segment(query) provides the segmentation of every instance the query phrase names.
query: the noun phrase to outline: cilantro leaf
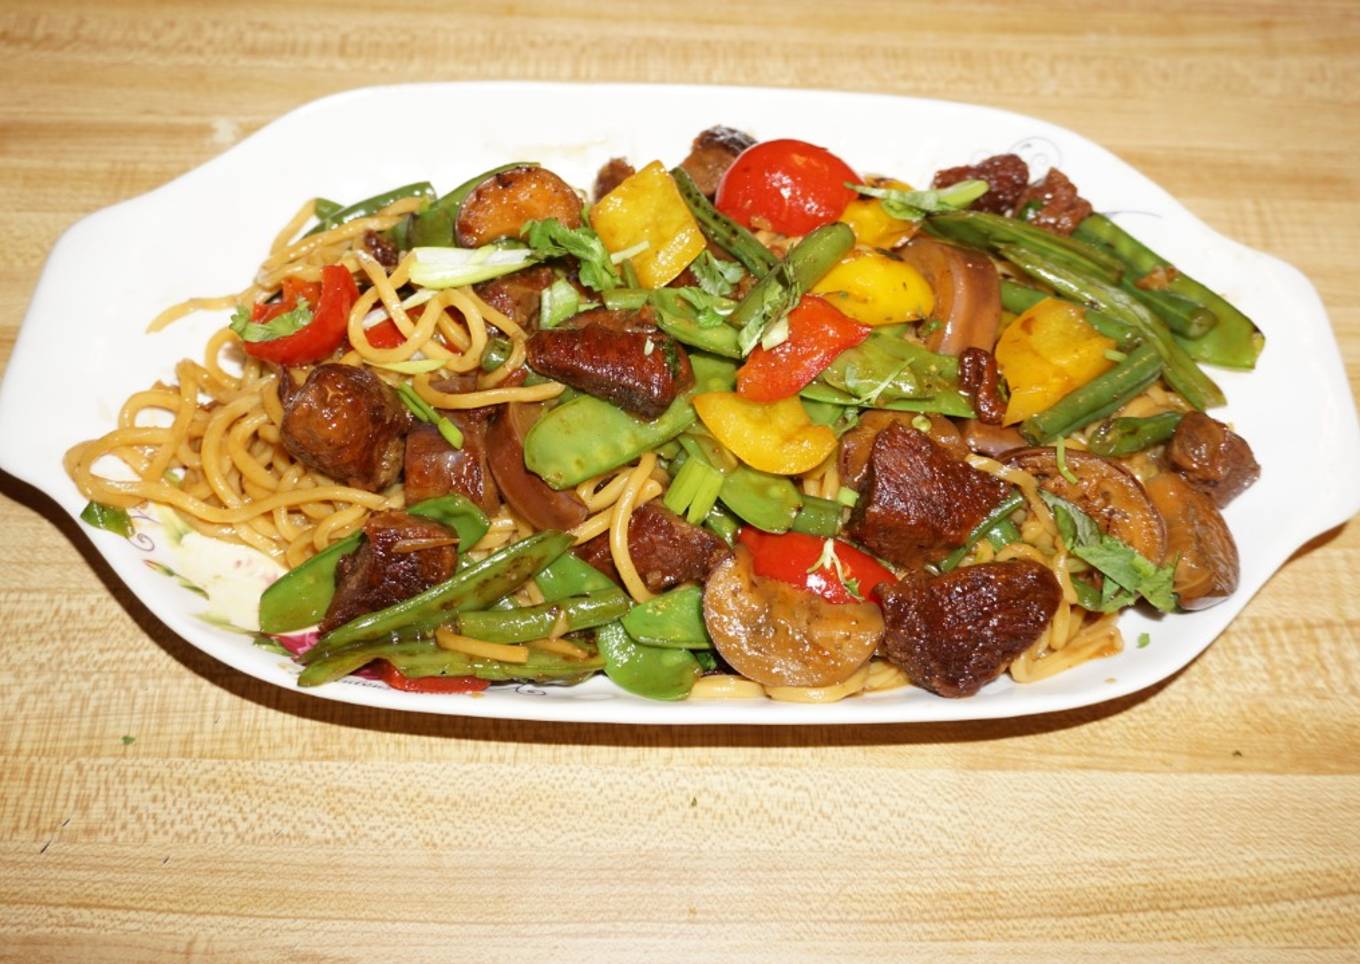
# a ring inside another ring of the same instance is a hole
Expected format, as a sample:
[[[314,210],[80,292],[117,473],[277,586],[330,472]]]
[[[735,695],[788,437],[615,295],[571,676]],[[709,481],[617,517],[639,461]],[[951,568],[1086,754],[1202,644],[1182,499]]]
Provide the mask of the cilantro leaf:
[[[1120,539],[1103,533],[1092,519],[1078,507],[1046,490],[1040,489],[1040,496],[1053,512],[1060,535],[1074,556],[1088,563],[1105,577],[1100,596],[1100,609],[1107,612],[1132,604],[1140,596],[1161,611],[1168,612],[1177,608],[1173,589],[1175,561],[1159,567]]]
[[[696,310],[696,321],[700,328],[715,328],[721,326],[736,307],[736,302],[724,297],[696,287],[682,287],[675,289],[677,296]]]
[[[229,326],[243,341],[250,343],[268,342],[294,334],[309,325],[313,319],[313,313],[306,298],[299,298],[297,306],[265,323],[257,323],[250,320],[250,314],[244,307],[238,307],[232,314]]]
[[[729,296],[745,273],[742,265],[734,261],[727,261],[716,258],[710,251],[704,250],[690,266],[703,292],[713,296]]]
[[[579,277],[582,283],[597,291],[609,290],[621,286],[621,279],[600,237],[588,226],[572,229],[568,228],[555,218],[529,221],[521,231],[532,251],[542,259],[569,255],[577,258],[580,264]]]

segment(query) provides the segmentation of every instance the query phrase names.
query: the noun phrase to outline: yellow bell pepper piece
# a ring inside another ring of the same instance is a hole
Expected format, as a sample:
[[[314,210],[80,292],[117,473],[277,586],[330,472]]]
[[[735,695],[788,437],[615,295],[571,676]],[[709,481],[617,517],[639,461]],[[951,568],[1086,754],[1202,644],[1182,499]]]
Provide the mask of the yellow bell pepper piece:
[[[705,239],[671,176],[659,161],[654,161],[626,179],[593,206],[590,212],[591,225],[611,253],[623,252],[646,241],[647,247],[630,258],[640,282],[646,288],[660,288],[678,276],[706,247]]]
[[[866,325],[886,325],[916,320],[928,316],[934,307],[934,292],[924,278],[914,267],[877,251],[854,250],[834,267],[813,287],[812,292],[821,295],[846,315]]]
[[[839,220],[851,226],[858,244],[870,247],[891,248],[914,236],[920,225],[894,218],[887,214],[877,198],[867,197],[858,197],[849,203]],[[897,180],[877,178],[872,181],[874,186],[905,190],[912,190],[908,184]]]
[[[751,467],[774,474],[793,475],[811,471],[833,453],[837,445],[836,435],[828,427],[813,424],[796,396],[771,403],[754,402],[731,392],[697,394],[693,400],[696,412],[715,438]]]
[[[1014,424],[1050,407],[1066,395],[1100,375],[1115,364],[1104,354],[1115,347],[1115,342],[1099,333],[1086,321],[1082,307],[1051,297],[1035,304],[1006,327],[996,345],[995,354],[1000,372],[1005,378],[1011,391],[1003,424]]]

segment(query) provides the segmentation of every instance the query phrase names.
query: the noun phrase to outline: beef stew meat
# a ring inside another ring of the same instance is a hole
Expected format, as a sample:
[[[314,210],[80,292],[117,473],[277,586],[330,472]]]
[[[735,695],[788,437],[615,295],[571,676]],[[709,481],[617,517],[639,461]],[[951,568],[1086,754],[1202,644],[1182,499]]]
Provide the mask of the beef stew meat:
[[[680,167],[686,171],[700,191],[711,199],[714,195],[723,176],[740,154],[756,143],[755,139],[743,132],[723,126],[715,126],[702,131],[692,142],[690,154],[681,162]]]
[[[456,412],[445,412],[445,416],[463,433],[463,445],[458,450],[450,446],[434,425],[418,424],[407,436],[404,461],[404,485],[407,505],[452,493],[463,495],[489,516],[495,514],[500,505],[500,498],[489,468],[486,444],[486,421],[482,418],[464,416]]]
[[[989,190],[971,205],[971,209],[1001,214],[1009,214],[1017,205],[1017,201],[1028,185],[1029,173],[1027,163],[1017,155],[1009,153],[988,157],[977,164],[961,166],[941,170],[935,174],[932,184],[933,188],[942,188],[967,180],[980,179],[988,182]]]
[[[1075,186],[1060,170],[1052,167],[1041,181],[1026,188],[1015,203],[1017,211],[1023,212],[1029,204],[1037,205],[1024,219],[1057,235],[1069,236],[1084,219],[1092,214],[1093,206],[1079,195]]]
[[[508,317],[523,328],[530,330],[536,329],[539,316],[542,292],[551,286],[557,278],[557,274],[551,267],[540,265],[474,285],[474,291],[485,303]]]
[[[630,327],[620,321],[621,312],[589,312],[592,318],[578,317],[582,327],[537,331],[527,342],[527,363],[535,372],[612,403],[643,419],[655,419],[664,413],[677,396],[694,384],[694,375],[687,355],[676,341],[648,323],[644,312],[625,313],[632,316]]]
[[[609,160],[600,168],[593,185],[592,197],[597,201],[612,191],[620,184],[635,173],[634,167],[624,158],[618,157]]]
[[[288,453],[308,467],[345,485],[377,492],[396,482],[403,464],[404,437],[413,420],[394,392],[369,370],[355,366],[324,363],[313,368],[303,385],[291,394],[285,404],[281,432],[282,442]]]
[[[649,502],[635,510],[630,521],[628,539],[630,556],[643,582],[651,592],[659,593],[685,582],[702,582],[729,553],[728,546],[707,530],[690,524],[658,503]],[[579,546],[575,551],[578,556],[615,581],[621,581],[612,559],[607,535],[602,535]]]
[[[938,560],[965,541],[969,533],[1007,496],[1010,487],[1002,480],[976,470],[915,429],[895,422],[880,432],[874,442],[860,495],[852,512],[847,529],[849,535],[886,560],[908,569]]]
[[[1061,598],[1061,588],[1049,568],[1027,559],[967,566],[929,580],[905,581],[881,589],[886,630],[881,648],[891,662],[901,667],[912,682],[947,698],[969,697],[1001,674],[1012,661],[1036,641],[1054,615]]]
[[[1186,480],[1212,497],[1220,509],[1259,479],[1260,468],[1248,443],[1224,424],[1200,412],[1190,412],[1183,417],[1167,447],[1167,460]]]
[[[452,577],[457,563],[457,534],[437,522],[398,511],[389,511],[371,515],[364,526],[364,540],[356,551],[341,558],[337,564],[335,593],[319,629],[324,634],[364,614],[379,610],[411,597]]]

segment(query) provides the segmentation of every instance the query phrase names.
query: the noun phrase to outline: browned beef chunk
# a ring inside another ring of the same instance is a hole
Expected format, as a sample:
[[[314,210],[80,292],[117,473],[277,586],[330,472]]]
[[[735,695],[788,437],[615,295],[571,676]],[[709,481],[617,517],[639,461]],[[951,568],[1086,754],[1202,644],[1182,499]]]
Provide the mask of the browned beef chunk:
[[[842,437],[839,458],[839,468],[843,484],[859,492],[867,475],[870,456],[875,441],[881,431],[890,425],[897,424],[913,428],[916,418],[924,418],[930,423],[926,433],[936,444],[944,448],[952,457],[963,459],[969,452],[956,426],[947,418],[939,414],[921,415],[915,413],[878,410],[869,410],[862,415],[855,427]]]
[[[1016,202],[1028,184],[1029,174],[1027,164],[1017,155],[1008,153],[989,157],[975,165],[968,165],[944,169],[935,174],[932,184],[935,188],[946,187],[965,180],[981,179],[988,182],[990,189],[971,205],[971,209],[1006,214],[1016,207]]]
[[[527,221],[555,218],[570,229],[580,227],[583,206],[581,198],[570,185],[546,168],[525,166],[494,174],[476,186],[459,208],[456,224],[456,235],[460,247],[476,247],[505,237],[517,237]]]
[[[1026,217],[1028,221],[1053,233],[1066,236],[1071,235],[1079,223],[1093,212],[1092,205],[1078,194],[1076,187],[1060,170],[1052,167],[1041,181],[1026,188],[1016,203],[1017,210],[1022,210],[1033,201],[1040,206]]]
[[[436,522],[397,511],[390,511],[371,515],[364,527],[365,539],[356,551],[340,559],[336,572],[336,592],[319,629],[325,633],[362,615],[393,605],[451,577],[457,563],[457,536],[453,531]]]
[[[579,319],[582,326],[536,332],[527,343],[527,363],[534,371],[604,399],[644,419],[658,418],[679,394],[694,384],[694,375],[687,355],[675,340],[654,327],[640,323],[635,330],[620,328],[629,314],[641,319],[640,313],[591,312]]]
[[[937,560],[962,543],[974,527],[1008,494],[1009,486],[1001,480],[973,468],[915,429],[893,423],[879,433],[874,443],[862,489],[849,521],[848,534],[880,556],[908,569]]]
[[[692,143],[690,154],[679,165],[687,172],[701,192],[711,198],[716,192],[719,182],[738,155],[756,143],[754,138],[743,132],[723,126],[715,126],[702,131]]]
[[[285,406],[281,435],[286,451],[306,466],[344,484],[377,492],[395,482],[403,464],[403,438],[411,423],[411,416],[392,390],[367,369],[349,365],[325,364],[313,368],[305,383],[290,396]]]
[[[456,412],[445,412],[445,416],[463,433],[463,446],[454,450],[433,425],[419,425],[407,436],[404,466],[404,482],[406,502],[411,505],[424,500],[452,493],[462,494],[490,516],[499,509],[500,498],[488,466],[486,444],[487,423],[485,419]]]
[[[379,232],[371,230],[365,233],[363,237],[363,246],[377,261],[390,271],[396,267],[399,261],[399,252],[395,243]]]
[[[1248,443],[1222,423],[1200,412],[1191,412],[1182,418],[1168,446],[1167,453],[1170,463],[1191,483],[1211,496],[1218,507],[1223,507],[1259,478],[1260,468]]]
[[[602,166],[597,174],[593,187],[593,197],[596,201],[609,193],[626,179],[635,173],[635,169],[626,159],[617,157],[611,159]]]
[[[723,542],[707,530],[690,524],[658,503],[650,502],[638,508],[630,520],[628,538],[630,555],[640,576],[650,591],[658,593],[685,582],[702,582],[713,568],[727,556],[729,550]],[[610,553],[607,535],[602,535],[576,548],[576,554],[615,581],[620,581]]]
[[[1000,426],[1003,420],[1006,404],[998,391],[998,371],[995,357],[991,352],[981,348],[969,347],[964,350],[960,357],[959,380],[964,391],[970,396],[978,421],[989,425]]]
[[[557,276],[554,270],[547,266],[539,265],[475,285],[474,290],[482,300],[523,327],[531,330],[537,326],[542,292],[553,284]]]
[[[881,590],[886,628],[882,648],[890,660],[903,669],[912,682],[945,697],[969,697],[1002,673],[1009,663],[1031,646],[1051,620],[1061,597],[1061,588],[1049,568],[1026,559],[965,567],[932,579],[901,582]]]

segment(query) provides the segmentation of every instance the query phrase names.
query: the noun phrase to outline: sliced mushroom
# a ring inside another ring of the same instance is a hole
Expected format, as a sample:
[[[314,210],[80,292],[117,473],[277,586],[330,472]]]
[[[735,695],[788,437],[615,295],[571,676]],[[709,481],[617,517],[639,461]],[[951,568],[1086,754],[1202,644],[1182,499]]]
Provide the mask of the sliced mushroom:
[[[459,208],[456,224],[457,241],[461,247],[477,247],[502,238],[517,236],[528,221],[555,218],[569,228],[578,228],[581,223],[583,201],[573,188],[558,176],[545,168],[524,166],[495,174],[483,181],[468,195]]]
[[[503,498],[518,515],[538,529],[570,529],[584,521],[590,512],[572,489],[557,491],[527,469],[524,463],[524,437],[541,412],[541,404],[509,403],[491,426],[487,436],[487,452],[490,471]]]
[[[971,346],[990,352],[995,343],[1001,312],[999,275],[993,262],[983,253],[959,248],[922,235],[917,235],[899,251],[899,256],[921,272],[936,295],[933,316],[943,323],[926,337],[926,348],[949,355],[958,355]]]
[[[704,590],[704,615],[706,626],[723,658],[740,674],[768,686],[825,687],[844,681],[870,658],[883,636],[883,618],[877,606],[867,603],[836,605],[786,583],[755,576],[749,550],[741,545],[711,573]]]
[[[975,419],[968,419],[960,423],[959,427],[964,442],[970,451],[992,458],[996,458],[1011,450],[1026,447],[1027,443],[1014,426],[989,425]]]
[[[1149,560],[1162,560],[1166,544],[1166,529],[1161,516],[1136,478],[1115,462],[1086,452],[1066,451],[1064,460],[1067,469],[1077,479],[1075,483],[1064,477],[1058,466],[1055,448],[1044,447],[1024,449],[1007,454],[1005,462],[1034,476],[1042,488],[1072,503],[1093,519],[1104,532],[1125,542]]]
[[[1147,496],[1165,520],[1167,533],[1166,561],[1177,560],[1173,587],[1182,608],[1189,610],[1204,609],[1223,601],[1237,588],[1240,571],[1239,555],[1235,542],[1212,497],[1187,482],[1177,473],[1167,471],[1152,478],[1146,483]]]

